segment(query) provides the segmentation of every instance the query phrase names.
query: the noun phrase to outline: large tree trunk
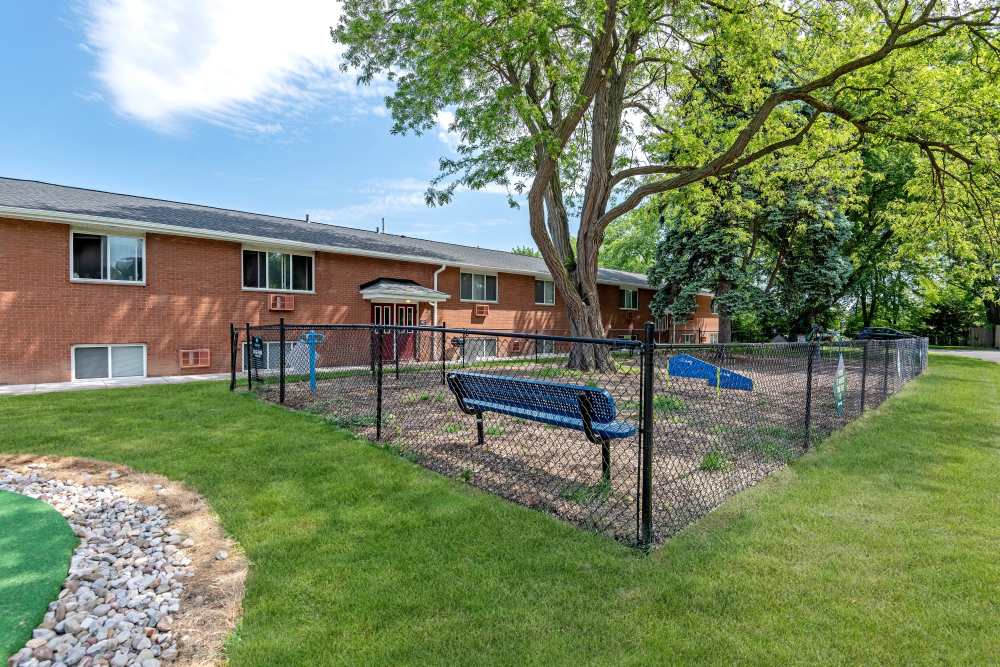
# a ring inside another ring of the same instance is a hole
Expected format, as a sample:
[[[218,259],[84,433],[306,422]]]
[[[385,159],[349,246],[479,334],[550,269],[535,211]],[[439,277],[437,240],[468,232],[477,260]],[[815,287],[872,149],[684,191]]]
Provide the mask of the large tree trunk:
[[[603,325],[599,301],[587,302],[584,295],[579,294],[580,300],[567,308],[567,312],[570,325],[571,336],[585,338],[605,338],[606,334]],[[571,346],[568,364],[568,368],[578,370],[596,370],[600,371],[613,369],[613,362],[610,356],[610,349],[608,345],[595,344],[575,343]]]
[[[727,308],[719,306],[718,310],[719,322],[718,342],[724,344],[732,343],[732,318]],[[727,280],[721,280],[717,286],[716,291],[716,298],[721,297],[731,290],[732,283]]]

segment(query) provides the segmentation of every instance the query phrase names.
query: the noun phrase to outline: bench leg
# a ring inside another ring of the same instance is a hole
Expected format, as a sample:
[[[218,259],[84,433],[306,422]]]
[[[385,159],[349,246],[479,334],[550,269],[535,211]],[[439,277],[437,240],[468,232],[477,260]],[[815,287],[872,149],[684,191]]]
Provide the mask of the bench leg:
[[[484,423],[483,416],[481,412],[476,413],[477,437],[478,444],[480,447],[484,446]]]
[[[611,470],[610,451],[610,441],[607,439],[601,438],[601,452],[602,462],[601,460],[602,473],[601,480],[602,484],[606,484],[610,483]]]

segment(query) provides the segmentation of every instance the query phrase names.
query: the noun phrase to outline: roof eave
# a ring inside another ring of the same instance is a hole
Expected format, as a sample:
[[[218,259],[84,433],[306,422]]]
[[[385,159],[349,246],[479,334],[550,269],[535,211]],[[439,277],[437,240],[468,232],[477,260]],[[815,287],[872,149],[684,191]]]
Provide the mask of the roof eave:
[[[297,249],[418,263],[439,266],[474,269],[547,278],[552,278],[549,273],[499,266],[482,265],[410,255],[369,250],[324,244],[320,244],[199,228],[58,211],[25,208],[0,205],[0,216],[23,220],[131,231],[141,231],[189,237],[228,241],[287,249]],[[597,279],[597,283],[625,287],[649,287],[630,282]]]

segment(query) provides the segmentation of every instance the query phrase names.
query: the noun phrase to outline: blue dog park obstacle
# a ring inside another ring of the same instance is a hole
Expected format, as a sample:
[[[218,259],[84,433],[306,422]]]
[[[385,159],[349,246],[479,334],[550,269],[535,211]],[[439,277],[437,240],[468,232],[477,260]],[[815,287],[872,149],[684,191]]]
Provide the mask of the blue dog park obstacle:
[[[751,378],[704,361],[691,355],[682,353],[671,357],[668,363],[668,372],[670,376],[700,379],[705,379],[708,385],[720,389],[729,389],[749,391],[753,391],[753,382]]]
[[[316,374],[316,347],[325,341],[325,335],[312,331],[307,332],[299,337],[299,342],[308,345],[309,374],[310,390],[314,397],[317,393]]]

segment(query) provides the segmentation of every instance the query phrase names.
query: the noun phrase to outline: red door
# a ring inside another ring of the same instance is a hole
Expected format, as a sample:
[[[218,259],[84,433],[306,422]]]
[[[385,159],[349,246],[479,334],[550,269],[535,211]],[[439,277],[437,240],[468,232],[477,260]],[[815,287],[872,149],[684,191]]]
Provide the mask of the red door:
[[[394,306],[389,304],[372,304],[372,324],[379,325],[393,325],[395,321],[394,318]],[[383,337],[382,348],[382,356],[383,360],[390,360],[394,359],[394,351],[395,347],[393,339],[393,333],[390,329]]]
[[[412,359],[414,356],[414,350],[415,332],[411,331],[396,331],[396,350],[400,359]],[[396,310],[396,324],[400,326],[406,326],[411,327],[416,325],[416,305],[397,305]]]

